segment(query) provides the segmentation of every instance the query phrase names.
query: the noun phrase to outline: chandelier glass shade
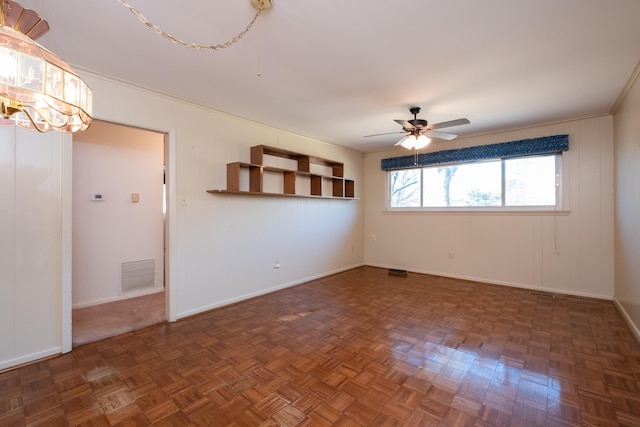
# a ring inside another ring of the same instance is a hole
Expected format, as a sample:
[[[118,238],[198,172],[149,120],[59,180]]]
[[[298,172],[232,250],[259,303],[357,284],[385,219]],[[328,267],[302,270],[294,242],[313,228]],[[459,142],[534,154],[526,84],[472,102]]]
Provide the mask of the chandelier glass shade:
[[[86,129],[92,121],[92,92],[82,79],[78,76],[66,62],[37,43],[31,38],[36,38],[48,31],[48,24],[38,16],[36,12],[23,8],[18,3],[8,0],[3,0],[0,18],[0,125],[16,125],[41,132],[53,130],[64,132],[73,132]]]
[[[418,150],[423,148],[427,146],[431,141],[431,139],[422,134],[418,135],[410,134],[402,139],[400,142],[400,145],[408,149],[414,149]]]

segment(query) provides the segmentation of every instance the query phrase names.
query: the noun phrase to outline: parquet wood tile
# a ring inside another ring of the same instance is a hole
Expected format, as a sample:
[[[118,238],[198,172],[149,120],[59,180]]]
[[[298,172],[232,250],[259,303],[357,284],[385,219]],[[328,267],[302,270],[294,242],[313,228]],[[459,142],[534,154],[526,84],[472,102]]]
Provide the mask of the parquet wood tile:
[[[532,294],[525,290],[411,273],[406,277],[391,276],[383,269],[362,267],[172,323],[164,323],[74,348],[71,353],[0,374],[0,426],[475,426],[640,426],[640,347],[611,302],[559,295],[552,298]]]

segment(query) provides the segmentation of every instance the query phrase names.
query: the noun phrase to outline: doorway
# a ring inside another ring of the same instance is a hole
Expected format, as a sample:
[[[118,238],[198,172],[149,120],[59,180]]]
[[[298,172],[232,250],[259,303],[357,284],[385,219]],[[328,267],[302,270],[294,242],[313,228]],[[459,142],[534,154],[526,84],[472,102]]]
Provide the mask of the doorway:
[[[145,327],[166,320],[165,277],[165,208],[166,193],[164,184],[165,168],[165,133],[95,120],[90,128],[73,136],[72,219],[72,345],[76,346]]]

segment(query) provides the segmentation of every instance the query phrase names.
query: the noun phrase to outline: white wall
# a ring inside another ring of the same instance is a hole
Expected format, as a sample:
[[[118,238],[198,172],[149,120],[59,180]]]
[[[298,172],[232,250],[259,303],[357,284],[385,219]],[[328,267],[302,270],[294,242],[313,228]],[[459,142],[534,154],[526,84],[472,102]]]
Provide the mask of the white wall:
[[[430,150],[487,144],[560,134],[569,134],[570,150],[563,155],[564,208],[569,214],[499,213],[391,213],[385,211],[386,173],[380,169],[380,159],[408,155],[403,148],[367,155],[365,159],[365,264],[515,286],[612,299],[614,286],[613,237],[613,147],[612,117],[608,116],[470,138],[432,144]]]
[[[60,167],[64,159],[70,159],[71,138],[57,133],[40,134],[13,127],[0,127],[0,369],[27,362],[61,352],[62,348],[62,308],[66,298],[63,292],[63,281],[68,274],[62,257],[66,243],[62,232],[67,230],[63,223],[62,212],[67,199],[62,194],[62,188],[70,188]]]
[[[616,301],[634,330],[636,336],[640,341],[640,204],[640,80],[636,79],[617,111],[615,115],[615,200],[616,213],[615,248],[615,275],[616,279],[615,290]]]
[[[356,180],[356,197],[363,189],[363,157],[361,153],[301,137],[230,115],[214,111],[87,73],[86,80],[94,92],[94,114],[100,119],[150,129],[170,132],[175,135],[176,189],[169,189],[169,214],[174,209],[173,223],[176,231],[170,237],[170,259],[169,288],[178,318],[363,264],[363,207],[360,201],[273,198],[208,194],[206,190],[226,188],[226,163],[237,161],[250,161],[250,146],[260,144],[271,145],[345,162],[345,177]],[[275,260],[281,262],[282,268],[273,269]]]
[[[100,121],[95,121],[86,131],[74,134],[73,143],[73,308],[98,304],[149,293],[149,290],[120,294],[121,263],[153,259],[155,263],[155,287],[150,291],[163,289],[164,226],[163,197],[164,134]],[[97,192],[104,196],[104,201],[91,201],[89,195]],[[139,193],[139,202],[135,203],[131,200],[131,193]]]
[[[361,197],[363,189],[363,157],[361,153],[299,136],[132,86],[85,71],[82,76],[94,92],[94,116],[99,119],[168,133],[173,145],[169,149],[169,214],[170,232],[168,238],[169,269],[168,282],[173,317],[179,318],[246,298],[361,265],[364,259],[363,236],[364,222],[363,203],[359,200],[329,200],[212,195],[205,190],[226,188],[226,162],[249,161],[249,147],[258,144],[273,145],[345,163],[345,178],[355,179],[356,197]],[[0,369],[70,349],[71,285],[70,281],[71,199],[70,173],[72,164],[70,135],[19,132],[16,139],[13,128],[1,128],[0,228],[3,237],[0,241]],[[272,267],[276,260],[283,266],[279,270]]]

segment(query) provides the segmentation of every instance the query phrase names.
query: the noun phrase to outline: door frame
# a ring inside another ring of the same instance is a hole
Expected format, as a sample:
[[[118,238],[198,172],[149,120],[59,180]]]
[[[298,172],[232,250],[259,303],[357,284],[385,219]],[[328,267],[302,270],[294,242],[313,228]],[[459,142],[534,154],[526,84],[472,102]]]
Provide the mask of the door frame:
[[[73,134],[64,134],[62,138],[61,205],[62,258],[61,263],[61,298],[60,302],[61,314],[61,348],[63,354],[72,351],[72,232],[73,221],[72,217],[73,151]],[[132,126],[164,134],[164,150],[166,205],[166,214],[164,226],[165,257],[164,262],[165,298],[165,306],[167,321],[172,322],[176,321],[177,305],[177,289],[173,286],[175,274],[175,252],[176,224],[176,144],[176,129],[164,130],[152,129],[133,125]],[[118,125],[128,126],[132,125],[105,119],[94,118]]]

